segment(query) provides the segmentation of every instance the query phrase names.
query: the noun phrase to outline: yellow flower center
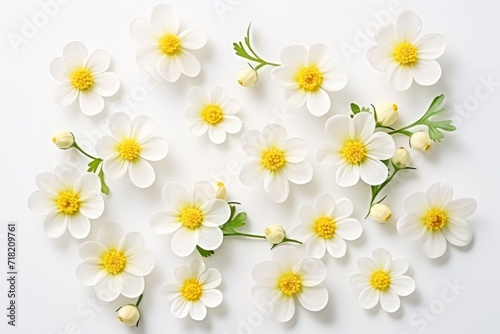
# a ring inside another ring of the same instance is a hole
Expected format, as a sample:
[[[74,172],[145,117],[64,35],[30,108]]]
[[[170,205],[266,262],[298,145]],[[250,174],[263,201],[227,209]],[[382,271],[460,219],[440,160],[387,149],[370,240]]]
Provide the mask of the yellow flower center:
[[[305,66],[300,69],[295,76],[295,80],[298,84],[301,89],[309,92],[313,92],[318,90],[323,82],[323,73],[319,70],[317,66],[313,65],[309,66]]]
[[[266,150],[262,153],[261,162],[262,166],[266,169],[272,172],[276,172],[285,166],[286,162],[285,157],[285,152],[277,148],[273,147]]]
[[[71,83],[75,89],[82,91],[86,91],[90,89],[91,89],[94,84],[94,76],[92,72],[88,69],[84,67],[80,67],[76,69],[70,74]]]
[[[138,159],[142,149],[140,145],[135,139],[131,138],[126,138],[128,139],[123,139],[117,146],[117,150],[119,154],[119,157],[123,160],[127,160],[131,162],[132,162]]]
[[[72,215],[78,212],[80,205],[80,200],[79,195],[71,190],[65,190],[58,193],[56,200],[56,204],[59,212],[68,215]]]
[[[377,290],[381,291],[385,291],[390,288],[391,281],[391,277],[390,276],[386,271],[382,270],[374,271],[370,278],[370,282],[372,287]]]
[[[441,209],[437,208],[434,208],[429,210],[426,214],[423,219],[425,224],[430,231],[434,231],[441,230],[446,224],[448,219],[447,217],[447,213]]]
[[[189,206],[187,206],[181,210],[179,217],[182,224],[185,227],[192,230],[199,228],[202,224],[204,219],[203,213],[197,208]]]
[[[192,302],[199,300],[202,295],[203,292],[203,288],[196,278],[191,278],[193,279],[189,279],[185,280],[181,289],[181,294],[184,299],[189,301]]]
[[[392,55],[394,60],[402,66],[413,66],[418,60],[418,51],[416,47],[412,44],[408,42],[403,42],[396,45]]]
[[[282,293],[287,296],[291,296],[301,292],[302,290],[302,279],[300,275],[290,272],[288,272],[281,275],[278,280],[278,286]]]
[[[116,275],[123,272],[127,264],[127,260],[123,252],[119,252],[115,250],[109,250],[101,257],[102,264],[101,264],[108,273],[112,275]]]
[[[168,57],[173,57],[179,55],[182,51],[181,39],[175,35],[173,34],[166,34],[160,39],[159,43],[159,47],[160,51]]]
[[[346,162],[353,165],[362,163],[365,159],[367,155],[367,149],[361,141],[357,139],[352,139],[347,141],[342,149],[341,153],[343,157]]]
[[[331,239],[332,238],[334,234],[336,229],[336,225],[334,221],[331,217],[325,216],[323,216],[318,218],[314,221],[313,226],[314,233],[320,237],[327,239]]]
[[[224,114],[221,108],[217,105],[206,105],[201,112],[201,116],[204,122],[210,125],[214,126],[219,124],[223,121],[224,117]]]

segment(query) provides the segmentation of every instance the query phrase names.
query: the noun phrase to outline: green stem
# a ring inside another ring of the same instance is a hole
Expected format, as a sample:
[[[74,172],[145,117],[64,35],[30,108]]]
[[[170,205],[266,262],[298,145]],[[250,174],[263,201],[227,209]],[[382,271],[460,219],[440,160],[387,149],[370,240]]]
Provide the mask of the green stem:
[[[223,236],[240,236],[254,238],[262,239],[266,239],[266,237],[261,235],[250,234],[246,233],[242,233],[235,231],[234,231],[230,233],[224,233]],[[285,237],[281,243],[287,242],[291,242],[295,243],[302,244],[302,242],[294,239],[290,239]]]
[[[76,140],[71,147],[74,147],[75,148],[83,154],[89,158],[95,160],[96,160],[100,158],[97,158],[85,152],[84,150],[80,148],[76,142]]]
[[[138,299],[135,305],[137,308],[142,300],[143,296],[143,295],[144,294],[141,294]]]
[[[393,173],[388,177],[386,181],[372,189],[372,193],[370,202],[368,212],[364,219],[369,215],[371,209],[376,199],[379,194],[391,181],[394,177],[401,169],[395,168]]]

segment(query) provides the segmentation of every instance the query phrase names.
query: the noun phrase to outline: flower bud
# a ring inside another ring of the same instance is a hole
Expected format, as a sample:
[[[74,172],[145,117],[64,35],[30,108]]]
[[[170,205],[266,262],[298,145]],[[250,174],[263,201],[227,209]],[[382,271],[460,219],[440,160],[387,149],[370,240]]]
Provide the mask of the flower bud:
[[[130,304],[121,307],[117,310],[118,320],[128,326],[138,326],[138,323],[141,317],[140,312],[137,306]]]
[[[388,102],[382,102],[376,106],[377,120],[380,125],[385,126],[390,126],[395,123],[398,117],[398,107],[396,104]]]
[[[283,227],[279,225],[275,224],[273,224],[268,226],[265,230],[265,236],[268,241],[273,244],[278,244],[282,242],[285,238],[285,231]]]
[[[70,132],[66,130],[59,130],[53,135],[52,140],[52,141],[58,148],[63,149],[67,149],[71,147],[74,143],[75,142],[74,135]]]
[[[224,183],[219,181],[219,182],[216,183],[216,198],[219,199],[226,201],[227,201],[227,191],[225,186]]]
[[[398,169],[402,169],[408,167],[410,164],[410,155],[408,151],[404,148],[400,146],[395,152],[391,160],[393,165]]]
[[[389,221],[392,217],[392,212],[390,208],[386,205],[382,203],[377,203],[372,206],[370,210],[370,215],[373,220],[379,223],[384,223]]]
[[[258,78],[257,70],[256,72],[252,67],[248,67],[241,70],[240,71],[237,78],[239,84],[244,87],[248,87],[252,86],[257,82]]]
[[[413,134],[410,138],[410,146],[413,148],[424,152],[428,151],[431,147],[432,142],[429,135],[426,133],[421,131]]]

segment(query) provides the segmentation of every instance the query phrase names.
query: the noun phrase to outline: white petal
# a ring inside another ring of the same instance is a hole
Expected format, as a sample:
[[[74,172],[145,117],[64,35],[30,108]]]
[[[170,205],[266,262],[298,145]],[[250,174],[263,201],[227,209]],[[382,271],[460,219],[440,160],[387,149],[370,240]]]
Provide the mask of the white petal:
[[[345,71],[337,70],[329,70],[331,71],[324,72],[323,75],[324,75],[323,80],[321,87],[323,90],[334,92],[342,90],[347,84],[348,80],[347,75]]]
[[[242,136],[241,141],[241,147],[244,152],[249,155],[256,158],[261,158],[262,150],[266,148],[266,139],[262,133],[255,130],[249,130]]]
[[[392,257],[390,253],[384,249],[380,248],[378,248],[373,251],[372,257],[377,267],[387,272],[390,272],[392,267]]]
[[[130,248],[126,250],[125,255],[127,259],[127,264],[125,270],[129,274],[137,276],[146,276],[151,272],[154,267],[155,263],[155,259],[152,253],[141,248]]]
[[[315,286],[313,287],[304,287],[302,293],[298,294],[298,299],[301,305],[306,309],[310,311],[318,311],[323,309],[327,305],[328,301],[328,292],[326,288],[322,286]]]
[[[151,16],[151,26],[154,32],[159,35],[170,34],[177,34],[179,27],[180,23],[180,19],[178,14],[176,10],[171,6],[167,4],[159,4],[153,8]]]
[[[411,85],[413,80],[412,72],[411,68],[403,67],[404,66],[394,65],[389,70],[389,79],[393,88],[398,91],[404,91],[408,89]]]
[[[307,150],[305,147],[305,141],[301,139],[297,138],[292,138],[287,140],[283,148],[286,153],[286,161],[292,163],[297,163],[303,161],[307,155]]]
[[[101,112],[104,108],[105,103],[102,97],[96,93],[92,91],[86,92],[80,92],[79,97],[79,102],[82,112],[89,116],[95,115]]]
[[[326,241],[326,245],[328,252],[332,257],[337,258],[341,258],[346,254],[347,248],[346,242],[340,237],[338,237],[334,236],[333,238]]]
[[[177,281],[182,282],[186,279],[191,278],[190,267],[189,265],[184,265],[186,266],[181,266],[176,268],[174,271],[174,277]]]
[[[405,210],[409,213],[420,214],[426,211],[428,207],[426,194],[424,192],[418,191],[407,196],[403,203],[403,206]]]
[[[194,187],[193,198],[193,203],[197,205],[202,205],[201,209],[205,211],[209,211],[213,209],[214,205],[218,204],[219,206],[221,201],[215,201],[216,195],[214,187],[208,182],[204,181],[200,181],[195,183]]]
[[[139,158],[138,160],[134,162],[129,164],[129,175],[131,180],[133,184],[140,188],[146,188],[152,185],[155,179],[155,173],[153,168],[150,163],[143,159]]]
[[[177,298],[180,297],[180,292],[179,292],[181,287],[178,282],[167,282],[160,287],[160,293],[164,295],[167,301],[169,301]]]
[[[179,78],[181,74],[181,71],[178,65],[178,62],[173,58],[171,58],[163,56],[164,57],[161,57],[157,64],[156,70],[160,75],[162,78],[169,82],[176,82]]]
[[[56,58],[51,62],[49,70],[50,69],[51,74],[56,80],[67,83],[70,83],[71,65],[68,61],[61,57],[58,58]]]
[[[345,163],[341,165],[340,165],[336,173],[336,181],[339,186],[344,187],[349,187],[354,185],[358,183],[360,176],[360,170],[359,166],[355,165],[350,165]]]
[[[124,160],[122,160],[118,158],[110,158],[112,159],[108,159],[104,160],[103,165],[103,170],[106,175],[106,176],[110,176],[112,179],[116,179],[122,177],[126,172],[129,166],[129,164]]]
[[[404,258],[400,257],[393,259],[391,272],[390,273],[392,277],[399,276],[404,274],[408,271],[409,267],[409,265],[408,261]]]
[[[316,157],[318,161],[323,165],[327,167],[331,167],[336,166],[342,163],[343,161],[340,156],[337,152],[338,145],[334,143],[330,142],[324,142],[319,145],[316,151]]]
[[[36,183],[38,187],[40,190],[48,195],[55,196],[59,190],[60,184],[56,175],[52,173],[44,172],[45,173],[40,173],[36,178]]]
[[[222,244],[223,238],[222,230],[218,227],[200,227],[200,236],[198,241],[198,245],[202,248],[206,250],[214,250],[218,248]]]
[[[197,244],[197,232],[193,232],[188,230],[184,228],[180,228],[175,234],[172,240],[172,251],[177,255],[183,257],[190,255],[195,249]]]
[[[302,205],[299,209],[298,216],[299,220],[304,224],[307,225],[311,224],[317,217],[317,215],[313,207],[309,205]]]
[[[447,222],[445,226],[442,230],[442,232],[447,240],[447,241],[456,246],[462,247],[466,246],[471,242],[473,235],[472,230],[468,223],[461,219],[453,217],[449,217]]]
[[[273,260],[275,261],[284,268],[295,268],[298,270],[297,266],[303,259],[303,252],[300,248],[294,247],[290,245],[279,246],[275,251],[274,249]]]
[[[206,316],[207,312],[206,306],[201,302],[192,302],[190,305],[190,309],[189,313],[192,319],[195,320],[199,321],[203,320]]]
[[[438,81],[441,76],[441,68],[438,62],[434,60],[420,60],[412,69],[412,74],[414,78],[417,83],[423,86],[429,86],[434,84]]]
[[[358,290],[363,290],[367,288],[370,286],[367,275],[366,275],[362,273],[354,273],[349,277],[349,281],[351,285],[355,287]]]
[[[362,112],[355,115],[352,120],[350,126],[350,138],[357,138],[365,143],[373,136],[375,128],[375,121],[373,115],[366,112]]]
[[[400,305],[400,300],[397,294],[396,294],[390,290],[380,293],[380,299],[381,307],[387,312],[391,313],[395,312],[399,309]]]
[[[241,130],[242,126],[242,122],[238,117],[231,115],[225,115],[224,117],[224,121],[222,124],[224,132],[225,131],[228,133],[233,134],[237,133]]]
[[[416,43],[416,47],[418,51],[418,57],[421,59],[434,59],[440,57],[444,53],[446,46],[446,41],[444,37],[440,34],[426,34]]]
[[[180,70],[183,74],[189,77],[194,77],[198,76],[201,70],[201,65],[198,59],[193,55],[189,52],[185,51],[183,51],[183,53],[177,57],[175,59]]]
[[[68,216],[60,213],[54,210],[46,216],[43,222],[43,229],[46,235],[50,238],[57,238],[63,235],[67,228],[68,220]]]
[[[284,201],[288,198],[289,192],[289,184],[288,180],[285,175],[281,172],[277,172],[273,173],[271,172],[267,172],[264,179],[264,189],[271,199],[275,202],[280,203]]]
[[[100,193],[90,193],[89,196],[90,198],[81,204],[80,208],[80,212],[85,216],[91,219],[95,219],[99,218],[102,214],[104,210],[104,201]]]
[[[414,12],[410,11],[406,11],[399,15],[396,24],[396,31],[400,42],[406,41],[410,42],[414,42],[417,38],[420,33],[422,26],[421,20]]]
[[[141,142],[141,157],[147,160],[152,161],[159,161],[163,159],[167,155],[169,148],[168,144],[164,138],[155,136],[147,139]]]
[[[57,177],[59,180],[59,184],[64,186],[65,187],[69,188],[73,188],[75,184],[76,183],[77,183],[81,176],[80,172],[76,169],[75,168],[65,164],[61,164],[56,166],[54,173]]]
[[[55,90],[54,101],[58,104],[62,106],[67,106],[71,104],[77,99],[79,92],[79,91],[74,88],[73,87],[73,86],[67,83],[65,83],[57,86]]]
[[[311,225],[305,224],[297,224],[292,230],[292,235],[297,239],[303,242],[307,242],[313,237],[314,233],[312,229]]]
[[[398,277],[393,277],[391,278],[390,289],[396,294],[400,296],[407,296],[411,294],[415,289],[415,283],[413,279],[407,276],[396,276]]]
[[[437,258],[441,256],[445,253],[447,246],[446,238],[441,231],[429,232],[431,231],[426,231],[421,240],[421,246],[424,254],[430,258]]]
[[[165,57],[161,54],[157,46],[151,47],[141,47],[137,49],[136,56],[136,60],[139,67],[148,72],[154,72],[157,70],[159,62]]]
[[[124,232],[122,227],[118,224],[114,223],[107,223],[102,226],[98,233],[97,241],[109,248],[118,248],[121,241],[124,236]]]
[[[327,113],[330,109],[331,105],[331,101],[329,96],[327,92],[322,89],[318,89],[317,91],[307,94],[306,101],[307,109],[315,116],[321,116]]]
[[[222,127],[218,126],[217,127],[209,126],[208,128],[208,132],[210,140],[214,143],[217,144],[219,144],[223,143],[226,139],[226,132]]]
[[[272,70],[271,75],[273,79],[277,81],[280,86],[284,87],[295,86],[296,84],[295,79],[294,79],[296,71],[291,68],[282,66],[278,67],[277,67]]]
[[[344,141],[350,137],[349,128],[350,128],[351,120],[348,116],[340,115],[335,115],[328,119],[325,125],[325,129],[328,139],[332,141],[337,144],[339,144]]]
[[[145,115],[141,115],[137,117],[132,121],[131,130],[131,137],[135,139],[142,144],[142,141],[150,137],[154,130],[155,125],[152,119]]]
[[[370,136],[370,137],[365,143],[367,151],[367,156],[377,160],[383,160],[390,159],[394,155],[395,149],[395,144],[393,138],[389,134],[382,132],[377,132]]]
[[[110,72],[106,72],[95,76],[95,81],[94,85],[92,89],[96,94],[106,97],[113,96],[119,89],[120,85],[120,81],[117,75]]]
[[[87,217],[80,213],[76,214],[68,217],[68,229],[71,235],[77,239],[82,239],[86,237],[87,237],[90,232],[91,226],[89,219]]]
[[[293,68],[291,69],[296,69],[301,66],[305,65],[307,61],[307,51],[305,47],[298,45],[293,45],[295,46],[290,46],[283,49],[280,55],[280,59],[283,66]]]
[[[477,204],[475,200],[471,198],[460,198],[458,199],[452,200],[447,203],[444,208],[445,211],[449,212],[451,216],[462,219],[466,218],[470,216],[475,212],[477,208]]]
[[[169,234],[178,230],[182,225],[178,220],[177,213],[172,211],[162,210],[164,211],[159,211],[154,214],[151,218],[150,223],[151,228],[154,233],[162,235]]]
[[[337,222],[336,225],[335,233],[339,235],[342,239],[349,240],[354,240],[358,239],[361,235],[363,230],[361,223],[357,219],[351,218],[347,218]]]
[[[207,307],[212,308],[214,308],[218,306],[222,303],[223,297],[222,293],[218,290],[213,289],[211,290],[205,290],[200,298],[201,302]]]
[[[370,275],[375,271],[379,269],[376,263],[370,258],[364,257],[358,259],[357,262],[358,267],[359,267],[363,274],[366,274]]]
[[[135,18],[131,23],[129,27],[129,34],[132,39],[136,43],[144,45],[155,45],[158,43],[158,39],[154,35],[153,31],[152,31],[149,18]]]
[[[115,300],[119,296],[122,291],[123,287],[123,278],[120,274],[116,276],[108,275],[100,281],[94,287],[95,292],[98,298],[102,300],[107,302]]]
[[[203,224],[204,225],[209,222],[217,226],[221,225],[227,222],[230,216],[230,210],[229,206],[226,201],[217,199],[217,200],[210,200],[211,209],[205,212],[204,217],[205,218]],[[210,202],[206,202],[201,208],[203,212],[205,208],[205,204]]]
[[[198,278],[205,272],[206,268],[206,266],[202,259],[196,259],[192,261],[189,266],[189,276]]]
[[[123,280],[123,287],[121,293],[124,296],[128,298],[135,298],[139,297],[144,290],[145,286],[144,278],[128,274],[129,273],[124,273],[122,274]]]
[[[86,64],[86,67],[91,70],[94,74],[99,74],[104,72],[109,68],[111,61],[111,59],[108,53],[103,50],[97,50],[90,54]]]
[[[126,251],[130,249],[139,248],[143,248],[145,243],[144,237],[143,237],[141,233],[137,232],[130,232],[125,235],[122,239],[119,246],[118,245],[118,250],[123,251],[121,250]]]
[[[386,165],[380,161],[369,158],[367,158],[360,167],[360,176],[362,180],[366,183],[370,185],[378,185],[383,183],[388,177],[388,170]]]
[[[287,139],[287,134],[286,129],[282,126],[278,124],[268,124],[264,129],[262,133],[269,147],[270,146],[277,146],[278,148],[282,148],[285,146]]]
[[[244,163],[241,169],[239,176],[240,181],[245,185],[250,186],[254,185],[256,182],[264,176],[264,173],[261,166],[259,161],[255,159],[251,159]]]
[[[199,278],[200,283],[204,285],[204,289],[213,289],[217,287],[221,284],[222,280],[222,278],[220,273],[217,269],[213,268],[208,268]]]
[[[315,211],[318,216],[329,216],[331,217],[335,208],[336,203],[334,198],[333,195],[329,194],[330,193],[326,193],[321,195],[317,198],[315,205]]]
[[[87,58],[88,54],[87,49],[84,44],[78,41],[74,41],[67,43],[63,50],[63,57],[72,64],[72,68],[83,67]]]
[[[320,259],[325,255],[326,251],[326,244],[325,239],[315,236],[314,236],[307,242],[306,247],[306,251],[308,256],[313,257],[317,259]]]
[[[376,306],[379,301],[380,295],[378,291],[373,289],[369,287],[361,291],[360,296],[359,294],[359,299],[361,306],[365,309],[371,309]]]
[[[421,239],[426,231],[426,227],[420,222],[420,217],[413,214],[407,214],[402,217],[398,220],[397,227],[398,232],[402,235],[408,237],[413,240],[417,240]]]
[[[169,183],[163,188],[162,193],[163,199],[167,200],[166,201],[167,207],[177,211],[187,204],[191,204],[191,197],[188,193],[186,189],[182,186],[176,183]]]
[[[282,322],[286,322],[290,320],[293,316],[295,312],[295,308],[294,299],[291,297],[283,297],[276,306],[274,313],[274,317],[279,321]]]
[[[196,50],[202,48],[207,42],[207,36],[205,32],[199,28],[190,28],[180,33],[178,37],[181,39],[181,44],[183,48]]]
[[[368,60],[372,66],[376,69],[380,71],[388,71],[393,64],[393,60],[391,55],[391,51],[388,47],[388,45],[379,45],[370,48],[367,52],[367,56]]]
[[[431,185],[427,191],[427,201],[430,206],[437,205],[441,206],[445,206],[453,197],[453,192],[454,194],[453,188],[450,183],[442,182],[437,182]]]
[[[332,213],[333,216],[336,221],[339,222],[351,216],[354,210],[352,201],[350,199],[346,198],[341,198],[337,201],[336,201],[334,209]]]
[[[300,89],[294,87],[292,88],[285,88],[285,98],[289,104],[290,105],[296,108],[302,107],[306,102],[307,95],[306,92]]]
[[[76,267],[75,274],[77,279],[85,286],[93,286],[105,276],[105,274],[102,270],[102,268],[97,262],[95,258],[85,260]]]
[[[174,317],[179,318],[185,318],[189,313],[191,303],[187,301],[183,298],[179,298],[175,300],[174,300],[171,306],[171,312]]]
[[[256,283],[261,286],[268,287],[274,287],[280,274],[280,267],[277,262],[273,261],[264,261],[255,265],[252,271],[252,275]]]
[[[240,107],[239,103],[232,99],[228,99],[228,100],[221,104],[222,109],[223,109],[225,114],[229,115],[233,115],[239,112],[240,111]]]
[[[28,207],[34,212],[41,215],[47,215],[52,211],[56,209],[56,205],[54,203],[54,199],[46,193],[40,191],[36,191],[31,194],[28,200]]]
[[[122,112],[118,112],[120,113],[115,113],[110,117],[109,122],[109,128],[111,133],[116,139],[120,140],[126,138],[130,138],[132,133],[132,121],[130,117],[126,114]]]
[[[386,45],[390,45],[394,44],[397,40],[397,37],[394,25],[388,25],[381,27],[377,33],[374,37],[375,41],[377,44]]]
[[[298,163],[287,163],[284,169],[283,167],[283,172],[287,179],[293,183],[301,185],[310,182],[313,176],[313,170],[310,164],[306,160]]]
[[[327,64],[329,60],[330,56],[330,52],[328,47],[326,45],[317,43],[311,46],[308,52],[308,59],[307,64],[310,65],[315,65],[319,68],[320,68]]]

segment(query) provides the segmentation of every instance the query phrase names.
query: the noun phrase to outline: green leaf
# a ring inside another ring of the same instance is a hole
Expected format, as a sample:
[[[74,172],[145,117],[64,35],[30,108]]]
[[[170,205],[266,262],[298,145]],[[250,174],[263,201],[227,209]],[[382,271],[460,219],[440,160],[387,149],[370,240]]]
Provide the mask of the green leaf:
[[[99,166],[103,160],[99,158],[98,158],[89,162],[88,165],[89,167],[87,171],[90,172],[95,173],[97,170]]]
[[[233,233],[237,232],[233,229],[240,227],[241,227],[246,225],[247,214],[244,212],[240,212],[242,213],[238,213],[235,217],[231,219],[223,225],[221,227],[222,231],[228,233]]]
[[[451,120],[435,120],[431,119],[444,113],[445,109],[442,105],[444,100],[444,95],[440,95],[435,98],[432,102],[428,110],[421,119],[420,124],[428,126],[428,132],[431,139],[435,142],[441,142],[445,136],[443,131],[449,131],[447,132],[455,131],[456,127],[453,125]]]
[[[101,192],[107,195],[109,195],[110,190],[109,189],[109,188],[105,182],[105,178],[104,173],[102,169],[102,167],[98,175],[101,182]]]
[[[354,103],[352,103],[350,104],[351,110],[353,113],[355,115],[359,113],[361,111],[358,105]]]
[[[204,249],[197,245],[196,248],[202,257],[211,257],[214,253],[214,251],[212,250],[209,251]]]

